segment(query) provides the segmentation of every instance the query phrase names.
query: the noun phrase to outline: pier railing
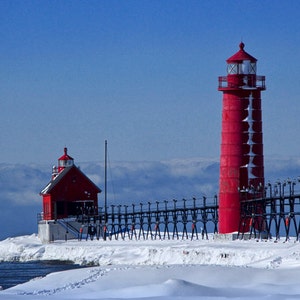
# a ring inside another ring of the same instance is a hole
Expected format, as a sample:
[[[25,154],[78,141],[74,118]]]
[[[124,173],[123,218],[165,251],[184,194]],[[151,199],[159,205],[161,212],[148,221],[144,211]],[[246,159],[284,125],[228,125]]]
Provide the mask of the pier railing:
[[[294,180],[288,179],[284,181],[278,181],[273,184],[269,183],[265,188],[264,197],[255,197],[255,190],[253,191],[251,199],[247,199],[241,202],[241,215],[239,232],[242,238],[244,235],[244,228],[249,227],[250,239],[251,237],[258,238],[273,238],[277,240],[282,237],[287,240],[291,237],[295,237],[296,241],[299,241],[300,229],[300,192],[295,189],[297,184],[300,180]]]
[[[152,202],[127,205],[112,205],[107,208],[106,213],[104,208],[99,208],[99,214],[96,216],[78,216],[78,221],[84,224],[88,223],[96,229],[94,231],[97,238],[110,239],[123,239],[127,238],[132,239],[170,239],[189,238],[193,239],[204,238],[208,238],[208,231],[218,232],[218,206],[217,195],[213,198],[208,198],[204,197],[199,200],[195,198],[189,199],[175,200],[151,203]]]
[[[78,239],[101,239],[105,240],[120,239],[134,239],[139,240],[144,239],[208,239],[209,233],[218,233],[219,208],[217,195],[211,198],[204,197],[198,199],[194,198],[178,200],[176,199],[160,202],[134,203],[130,205],[111,205],[106,208],[100,207],[97,214],[90,214],[82,213],[69,219],[59,220],[66,223],[64,228],[77,232]],[[238,237],[243,239],[247,233],[247,238],[264,238],[277,240],[283,237],[286,241],[292,236],[299,242],[300,230],[300,190],[296,190],[296,185],[300,180],[277,181],[273,184],[268,183],[263,192],[256,192],[254,187],[241,191],[241,216],[239,224]],[[43,220],[41,215],[39,221]],[[245,199],[245,191],[247,196]]]

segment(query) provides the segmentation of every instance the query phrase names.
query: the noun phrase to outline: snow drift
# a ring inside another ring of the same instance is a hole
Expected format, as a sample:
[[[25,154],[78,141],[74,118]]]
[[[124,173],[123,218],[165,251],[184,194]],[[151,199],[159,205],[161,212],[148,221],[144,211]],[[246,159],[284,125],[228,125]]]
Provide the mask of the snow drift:
[[[85,265],[94,265],[87,268],[61,272],[53,273],[43,278],[39,278],[0,292],[0,299],[46,299],[80,299],[154,299],[158,300],[205,299],[298,299],[300,295],[300,288],[298,284],[298,279],[300,275],[300,244],[293,239],[286,242],[280,241],[276,243],[272,240],[256,240],[216,241],[211,235],[209,240],[155,240],[137,241],[133,240],[91,241],[60,241],[49,244],[42,244],[34,233],[33,235],[10,238],[0,242],[0,257],[2,261],[68,260]]]

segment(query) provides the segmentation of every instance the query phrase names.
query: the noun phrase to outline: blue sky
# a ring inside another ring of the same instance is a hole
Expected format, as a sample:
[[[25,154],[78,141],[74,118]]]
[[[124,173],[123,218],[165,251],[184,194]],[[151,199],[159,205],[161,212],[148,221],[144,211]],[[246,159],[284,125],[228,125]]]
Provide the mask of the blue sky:
[[[262,92],[264,141],[265,156],[279,155],[298,156],[300,140],[299,127],[300,24],[299,20],[300,1],[175,1],[10,1],[2,0],[0,4],[0,61],[1,77],[0,92],[1,162],[53,164],[62,153],[63,147],[67,145],[70,154],[78,161],[103,161],[104,139],[109,143],[110,159],[124,161],[146,160],[151,161],[198,157],[219,157],[220,143],[222,94],[217,91],[217,77],[226,74],[225,60],[237,51],[241,38],[245,44],[245,50],[258,59],[258,74],[266,76],[267,91]]]

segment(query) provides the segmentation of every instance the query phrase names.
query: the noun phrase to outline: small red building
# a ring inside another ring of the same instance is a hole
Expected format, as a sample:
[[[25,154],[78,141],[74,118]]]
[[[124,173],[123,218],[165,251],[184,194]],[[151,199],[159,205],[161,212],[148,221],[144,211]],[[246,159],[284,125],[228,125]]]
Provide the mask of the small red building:
[[[52,179],[40,193],[43,198],[43,220],[53,220],[83,215],[87,215],[89,216],[96,215],[98,210],[98,195],[101,191],[79,168],[74,165],[74,159],[67,154],[67,148],[64,148],[64,155],[58,159],[58,167],[54,166],[52,172]]]

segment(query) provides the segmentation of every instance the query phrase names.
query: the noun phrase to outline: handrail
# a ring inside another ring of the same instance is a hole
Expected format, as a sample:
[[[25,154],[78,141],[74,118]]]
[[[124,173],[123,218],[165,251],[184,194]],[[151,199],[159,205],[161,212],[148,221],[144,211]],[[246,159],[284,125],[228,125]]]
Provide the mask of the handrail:
[[[264,90],[266,89],[265,82],[265,76],[242,75],[241,75],[235,75],[235,78],[239,79],[238,82],[231,81],[232,77],[230,76],[219,76],[218,79],[218,88],[219,90],[228,89],[237,89],[235,88],[242,89],[253,89],[251,88],[257,89]]]

